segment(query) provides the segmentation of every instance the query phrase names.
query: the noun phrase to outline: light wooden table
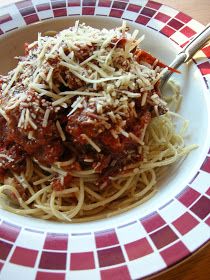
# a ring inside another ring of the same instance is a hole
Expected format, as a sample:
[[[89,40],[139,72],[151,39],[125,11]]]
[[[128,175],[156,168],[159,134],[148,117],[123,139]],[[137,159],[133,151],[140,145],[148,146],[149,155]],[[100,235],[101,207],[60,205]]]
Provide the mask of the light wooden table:
[[[209,243],[199,250],[193,255],[189,257],[184,261],[180,263],[168,270],[164,271],[157,275],[148,278],[154,280],[205,280],[210,279],[210,243]],[[160,0],[162,1],[156,0],[158,2],[165,4],[185,13],[197,20],[205,25],[210,22],[210,0]],[[5,4],[5,3],[9,4],[10,3],[15,2],[15,0],[0,0],[0,6]]]
[[[196,20],[197,20],[205,25],[208,23],[210,23],[210,0],[154,0],[157,2],[165,4],[172,7],[189,15]]]

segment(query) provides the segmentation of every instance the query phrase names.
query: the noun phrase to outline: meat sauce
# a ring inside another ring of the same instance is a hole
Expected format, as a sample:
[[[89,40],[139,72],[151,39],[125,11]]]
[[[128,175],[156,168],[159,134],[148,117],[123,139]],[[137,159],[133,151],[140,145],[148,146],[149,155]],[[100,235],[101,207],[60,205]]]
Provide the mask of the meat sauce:
[[[33,131],[33,138],[28,140],[27,133],[32,128],[23,129],[18,127],[18,124],[22,108],[17,107],[13,110],[7,112],[10,121],[9,126],[4,118],[0,117],[1,134],[0,139],[1,152],[9,156],[12,160],[11,162],[0,157],[1,168],[0,166],[0,174],[3,176],[6,170],[12,170],[18,173],[25,169],[25,160],[28,155],[34,158],[43,164],[49,166],[55,162],[65,158],[65,153],[69,153],[61,140],[55,125],[56,118],[60,118],[59,119],[65,132],[67,132],[67,141],[74,148],[72,153],[76,155],[80,167],[88,166],[96,169],[97,172],[109,174],[107,168],[111,161],[118,159],[126,154],[126,150],[132,149],[137,150],[138,145],[129,138],[121,135],[116,139],[112,136],[109,130],[104,129],[96,119],[94,114],[87,113],[87,110],[83,109],[78,110],[66,120],[66,113],[61,111],[57,116],[52,110],[46,127],[42,127],[43,116],[43,112],[35,112],[35,107],[32,107],[31,104],[37,103],[39,108],[50,106],[50,102],[43,105],[41,99],[33,92],[28,93],[30,101],[25,102],[31,114],[37,114],[34,122],[38,128]],[[136,118],[127,119],[127,131],[132,132],[139,138],[144,125],[150,123],[151,115],[148,107]],[[98,144],[102,151],[99,156],[83,138],[84,133]],[[94,158],[93,163],[84,163],[84,157]],[[58,185],[58,181],[55,180],[55,189],[59,189]],[[94,122],[88,122],[91,116]],[[121,166],[117,162],[118,167]]]
[[[130,146],[137,146],[137,143],[126,137],[121,134],[118,138],[114,138],[110,132],[110,130],[104,129],[100,121],[93,117],[96,115],[88,113],[85,109],[81,109],[73,114],[68,118],[68,122],[66,127],[66,131],[72,136],[75,144],[79,143],[85,144],[86,142],[81,135],[85,134],[95,142],[104,151],[115,153],[119,153]],[[141,137],[141,132],[145,125],[148,125],[151,119],[151,114],[148,107],[143,110],[143,112],[139,112],[138,116],[134,118],[129,118],[125,121],[127,121],[126,131],[134,133],[137,137]],[[88,121],[91,120],[92,122]]]
[[[78,109],[68,117],[65,109],[60,107],[60,111],[55,111],[52,105],[52,99],[45,97],[41,97],[32,90],[27,93],[27,98],[24,102],[24,106],[18,106],[14,109],[7,111],[7,115],[10,121],[9,124],[0,115],[0,125],[1,129],[0,140],[0,153],[8,156],[11,160],[6,158],[0,157],[0,183],[6,172],[11,170],[19,173],[25,169],[26,161],[27,156],[33,157],[41,163],[47,166],[50,166],[57,161],[67,160],[72,156],[76,157],[76,165],[70,166],[70,170],[74,169],[79,170],[86,168],[95,168],[96,172],[102,173],[102,178],[107,181],[107,178],[125,165],[141,159],[141,155],[137,152],[139,144],[124,135],[120,135],[116,138],[111,134],[110,129],[105,129],[101,124],[95,112],[91,113],[89,104],[84,108]],[[145,125],[149,124],[154,113],[153,111],[154,107],[148,103],[142,108],[136,100],[135,105],[137,116],[126,118],[126,124],[125,128],[128,133],[133,133],[136,137],[140,138]],[[52,77],[54,84],[60,84],[60,77],[65,81],[67,90],[75,90],[86,84],[75,76],[64,67],[59,65],[59,59],[55,58],[49,58],[48,63],[54,68]],[[80,63],[90,56],[97,47],[94,45],[84,45],[74,54]],[[33,129],[29,124],[27,127],[20,127],[19,122],[21,114],[24,109],[29,111],[35,125],[37,129]],[[137,62],[144,61],[151,64],[155,63],[155,58],[143,51],[136,52],[136,47],[132,51],[136,56]],[[88,143],[83,137],[84,133],[100,147],[101,152],[97,153]],[[113,40],[110,47],[124,48],[126,41],[125,37],[118,40]],[[62,141],[55,123],[58,120],[66,134],[66,140]],[[52,183],[55,190],[59,190],[62,188],[59,178],[54,178]],[[46,127],[43,127],[43,120],[46,109],[50,110],[49,118]],[[69,173],[64,179],[63,185],[69,184],[73,177]],[[29,53],[28,45],[26,42],[25,49],[25,55]],[[27,137],[29,132],[31,132],[31,138]],[[89,162],[84,160],[88,158],[92,160]],[[65,50],[67,56],[70,53]],[[160,66],[166,66],[158,62]],[[112,123],[112,129],[116,125]],[[131,152],[129,158],[126,156]],[[115,63],[121,63],[119,60]],[[2,82],[0,79],[0,88]],[[157,86],[154,91],[157,92]],[[2,98],[1,102],[5,102]]]
[[[43,114],[44,114],[42,110],[37,112],[35,108],[49,107],[49,104],[44,100],[43,105],[41,105],[42,101],[34,92],[30,92],[27,99],[24,103],[26,108],[30,111],[31,115],[34,114],[35,118],[34,122],[37,127],[36,131],[29,126],[22,128],[18,127],[21,112],[24,108],[17,106],[15,109],[7,111],[7,115],[10,121],[9,125],[1,115],[0,118],[0,125],[1,129],[0,142],[0,152],[8,156],[12,160],[7,160],[6,158],[0,157],[0,174],[4,174],[6,170],[12,170],[19,173],[25,169],[25,162],[27,155],[36,158],[40,163],[44,164],[49,165],[53,163],[58,160],[63,153],[64,147],[62,142],[58,134],[57,129],[55,125],[55,114],[52,113],[46,127],[42,127],[43,118]],[[29,130],[33,132],[32,139],[28,139],[28,134]]]
[[[16,143],[12,140],[11,133],[7,126],[7,124],[4,118],[0,116],[0,122],[1,132],[2,132],[0,136],[0,154],[3,154],[7,156],[9,158],[7,158],[0,156],[0,179],[5,174],[5,170],[9,169],[10,170],[17,172],[21,172],[25,167],[25,163],[24,162],[26,154],[25,152],[20,145]]]

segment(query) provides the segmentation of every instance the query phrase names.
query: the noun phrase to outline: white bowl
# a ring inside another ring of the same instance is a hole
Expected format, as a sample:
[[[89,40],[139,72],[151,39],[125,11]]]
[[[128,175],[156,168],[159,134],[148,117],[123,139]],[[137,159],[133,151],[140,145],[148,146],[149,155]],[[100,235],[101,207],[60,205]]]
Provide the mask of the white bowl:
[[[174,258],[173,263],[188,255],[205,242],[208,238],[208,228],[199,215],[192,207],[200,195],[207,198],[206,193],[210,180],[209,169],[201,167],[208,155],[210,139],[210,100],[207,85],[197,65],[201,62],[199,57],[195,61],[181,67],[181,74],[174,74],[174,77],[181,86],[181,92],[183,96],[183,101],[179,113],[185,118],[189,120],[189,127],[186,139],[186,144],[196,143],[199,147],[192,151],[181,164],[171,166],[167,176],[159,184],[159,191],[150,199],[141,205],[122,214],[109,218],[91,222],[76,224],[67,224],[49,221],[45,221],[29,217],[18,216],[0,209],[0,215],[3,221],[2,225],[3,239],[8,240],[25,249],[41,251],[43,247],[47,249],[45,245],[49,237],[60,245],[59,240],[69,239],[69,244],[64,251],[71,255],[77,253],[92,252],[95,265],[92,268],[92,275],[89,268],[72,269],[70,264],[70,270],[77,270],[77,277],[81,277],[85,271],[88,278],[98,279],[100,271],[106,268],[108,272],[120,270],[120,267],[127,266],[129,270],[121,270],[129,274],[132,279],[148,275],[167,267],[171,263],[167,261],[162,252],[167,252],[167,248],[172,248],[183,244]],[[74,24],[76,19],[80,19],[80,21],[97,28],[112,28],[121,24],[121,20],[110,17],[96,16],[92,17],[88,16],[72,16],[53,19],[40,22],[11,31],[0,37],[0,74],[6,73],[15,66],[14,56],[23,54],[23,43],[35,40],[38,32],[43,32],[49,30],[61,30]],[[128,22],[131,29],[139,29],[141,35],[145,33],[146,37],[141,46],[166,64],[170,63],[182,48],[166,36],[152,28],[132,22]],[[186,234],[182,234],[178,221],[187,213],[198,222]],[[122,261],[103,262],[100,253],[101,248],[104,254],[106,250],[113,250],[116,259],[122,257]],[[12,258],[5,260],[5,276],[14,275],[14,268],[7,269],[6,267],[12,262]],[[192,188],[199,196],[191,202],[183,200],[187,194],[192,195]],[[43,268],[40,260],[39,265],[30,269],[36,272]],[[197,242],[193,246],[194,236],[201,231]],[[140,245],[142,240],[147,242],[142,244],[142,248],[147,248],[145,253],[141,252]],[[9,238],[16,230],[19,234],[18,238]],[[169,238],[169,241],[161,245],[161,238]],[[53,271],[59,271],[59,268],[47,268]],[[19,276],[25,275],[20,268]],[[19,266],[26,267],[20,260]],[[66,275],[69,275],[68,266],[63,270],[67,269]],[[56,248],[52,247],[53,252],[57,252]],[[32,237],[33,244],[28,241]],[[136,253],[132,247],[136,245]],[[190,190],[185,188],[190,185]],[[126,10],[123,17],[126,18]],[[28,279],[34,279],[30,275]],[[128,19],[131,14],[127,13]],[[201,229],[196,229],[199,225]],[[119,247],[118,251],[114,249]],[[207,216],[203,218],[207,220]]]

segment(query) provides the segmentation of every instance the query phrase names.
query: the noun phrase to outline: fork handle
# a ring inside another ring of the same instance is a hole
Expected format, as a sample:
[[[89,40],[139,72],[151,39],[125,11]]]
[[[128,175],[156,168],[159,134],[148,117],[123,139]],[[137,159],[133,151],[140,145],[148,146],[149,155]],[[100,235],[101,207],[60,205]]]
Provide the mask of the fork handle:
[[[180,67],[179,66],[186,62],[187,62],[194,56],[196,52],[202,48],[210,39],[210,22],[203,30],[192,39],[176,57],[169,66],[172,68],[176,69]],[[161,79],[160,88],[165,84],[173,73],[170,71],[166,71],[163,75]]]
[[[185,47],[182,52],[184,52],[186,54],[186,58],[184,62],[186,62],[190,60],[198,50],[200,50],[210,39],[210,22],[203,30],[203,31],[193,38]]]
[[[182,63],[188,62],[195,54],[198,51],[210,40],[210,22],[206,27],[189,42],[184,48],[176,57],[172,63],[171,62],[170,67],[177,69]]]

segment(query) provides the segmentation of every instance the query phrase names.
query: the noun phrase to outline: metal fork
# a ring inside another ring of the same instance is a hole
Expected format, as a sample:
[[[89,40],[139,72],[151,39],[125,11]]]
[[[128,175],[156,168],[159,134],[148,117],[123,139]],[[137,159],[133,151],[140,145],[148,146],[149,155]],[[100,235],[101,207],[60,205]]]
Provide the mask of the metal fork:
[[[210,40],[210,22],[203,30],[192,39],[176,57],[169,66],[172,68],[176,69],[184,63],[188,62],[195,54],[198,51]],[[159,89],[161,90],[165,84],[174,72],[167,70],[163,75],[160,82]]]

